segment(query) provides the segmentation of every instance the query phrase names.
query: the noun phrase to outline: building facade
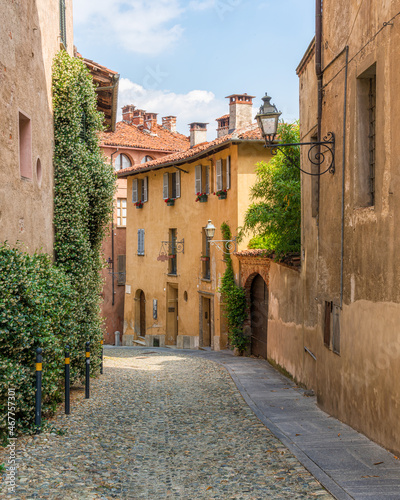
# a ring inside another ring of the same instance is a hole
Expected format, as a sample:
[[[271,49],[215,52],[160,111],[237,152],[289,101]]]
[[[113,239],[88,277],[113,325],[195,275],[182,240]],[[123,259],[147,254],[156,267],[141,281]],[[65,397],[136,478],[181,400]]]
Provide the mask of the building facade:
[[[189,149],[189,139],[176,131],[176,116],[162,117],[162,125],[157,123],[157,114],[138,109],[133,105],[127,105],[122,108],[122,121],[117,123],[114,131],[107,132],[102,135],[101,147],[105,155],[113,166],[116,172],[126,168],[143,165],[150,161],[164,157],[172,153]],[[103,273],[104,281],[102,313],[105,320],[105,335],[104,339],[106,344],[114,344],[117,338],[121,339],[123,330],[126,264],[126,228],[128,200],[127,195],[127,182],[125,178],[118,178],[113,220],[109,235],[103,243],[103,252],[109,264]],[[120,336],[116,336],[114,332],[119,332]]]
[[[301,271],[296,276],[291,269],[276,273],[274,282],[270,282],[268,334],[268,357],[291,373],[296,379],[314,390],[322,408],[397,454],[400,450],[400,429],[397,415],[400,398],[400,386],[397,376],[400,370],[400,338],[397,325],[400,319],[400,267],[397,262],[396,250],[399,239],[396,222],[400,214],[400,199],[397,194],[399,147],[397,128],[400,104],[397,94],[399,79],[400,1],[375,2],[337,1],[326,0],[317,4],[316,36],[297,69],[300,82],[300,120],[302,142],[313,142],[331,132],[335,133],[335,172],[313,177],[302,175],[302,242]],[[307,148],[303,148],[302,165],[305,170],[318,173],[307,157]]]
[[[125,319],[123,341],[124,345],[141,344],[152,346],[172,345],[181,348],[209,347],[216,350],[227,347],[227,328],[220,295],[218,289],[226,267],[224,259],[224,244],[217,241],[223,239],[220,228],[223,222],[228,223],[234,237],[243,223],[245,211],[250,201],[250,189],[255,180],[255,167],[258,162],[269,158],[257,127],[251,123],[251,96],[242,93],[243,101],[230,112],[240,111],[240,116],[247,116],[246,128],[236,129],[210,142],[204,142],[206,124],[191,123],[191,148],[141,166],[128,168],[119,173],[119,178],[127,178],[127,275],[125,293]],[[207,239],[204,229],[210,219],[216,228],[215,244]],[[237,258],[233,257],[235,276],[239,279]],[[243,240],[237,248],[246,248],[248,242]]]
[[[51,87],[52,83],[52,62],[56,53],[63,47],[73,56],[72,0],[64,0],[57,2],[50,0],[27,0],[23,2],[0,2],[0,17],[2,21],[2,29],[0,33],[0,113],[2,117],[0,125],[0,147],[2,164],[0,171],[0,239],[13,245],[20,241],[23,249],[32,252],[40,250],[53,254],[53,187],[54,183],[53,166],[53,146],[54,140]]]

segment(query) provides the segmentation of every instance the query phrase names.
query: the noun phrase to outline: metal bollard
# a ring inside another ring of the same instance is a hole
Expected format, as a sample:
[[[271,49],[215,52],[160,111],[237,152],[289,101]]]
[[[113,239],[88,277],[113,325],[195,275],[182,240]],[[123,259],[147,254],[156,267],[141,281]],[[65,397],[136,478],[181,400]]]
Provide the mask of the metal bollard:
[[[103,340],[101,340],[101,361],[100,370],[100,374],[103,374]]]
[[[65,357],[65,414],[70,414],[70,350],[69,346],[66,346]]]
[[[90,381],[90,341],[86,342],[86,375],[85,394],[85,399],[89,399]]]
[[[37,434],[41,432],[41,411],[42,389],[42,349],[37,347],[36,352],[36,382],[35,405],[35,426]]]

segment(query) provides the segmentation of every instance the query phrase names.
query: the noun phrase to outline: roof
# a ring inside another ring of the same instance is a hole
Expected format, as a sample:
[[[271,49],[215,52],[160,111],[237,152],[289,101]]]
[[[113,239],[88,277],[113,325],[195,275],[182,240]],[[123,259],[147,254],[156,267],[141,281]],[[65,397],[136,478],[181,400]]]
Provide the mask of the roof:
[[[115,130],[116,122],[118,99],[119,74],[116,72],[91,60],[83,58],[83,61],[88,68],[93,78],[96,87],[98,110],[104,113],[106,126],[108,130]],[[81,57],[79,53],[77,55]]]
[[[301,75],[313,56],[315,52],[315,36],[310,43],[308,47],[299,64],[296,69],[296,73],[299,77]]]
[[[247,250],[238,251],[233,254],[240,258],[264,258],[275,261],[278,264],[298,269],[301,265],[301,257],[299,253],[290,252],[285,255],[280,259],[276,261],[276,256],[275,252],[269,252],[264,249],[245,249]]]
[[[160,125],[156,124],[156,133],[152,134],[137,125],[122,121],[117,123],[115,132],[108,132],[101,134],[101,142],[103,146],[109,145],[114,146],[127,147],[168,152],[187,150],[190,146],[189,138],[177,132],[171,132]]]
[[[209,142],[205,142],[184,151],[179,152],[142,164],[133,165],[126,169],[120,170],[117,177],[126,177],[130,175],[134,175],[145,171],[168,167],[174,165],[186,163],[207,155],[216,150],[226,147],[231,143],[246,141],[264,142],[259,128],[257,124],[252,124],[251,126],[238,130]]]

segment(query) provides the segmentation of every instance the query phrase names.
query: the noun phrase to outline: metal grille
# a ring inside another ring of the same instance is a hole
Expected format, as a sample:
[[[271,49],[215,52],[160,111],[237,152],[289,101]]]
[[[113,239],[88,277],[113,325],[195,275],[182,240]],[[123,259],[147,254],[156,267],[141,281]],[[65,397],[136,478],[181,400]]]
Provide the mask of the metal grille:
[[[369,92],[369,105],[368,109],[369,115],[369,133],[368,137],[369,147],[369,162],[370,178],[370,182],[371,204],[374,205],[375,199],[375,146],[376,140],[375,136],[376,124],[376,77],[375,75],[370,79]]]

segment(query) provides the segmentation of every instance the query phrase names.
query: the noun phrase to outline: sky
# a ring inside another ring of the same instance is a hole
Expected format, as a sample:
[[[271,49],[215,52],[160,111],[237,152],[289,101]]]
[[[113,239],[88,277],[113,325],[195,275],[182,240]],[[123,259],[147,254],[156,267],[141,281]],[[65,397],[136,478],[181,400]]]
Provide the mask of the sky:
[[[216,119],[230,111],[226,96],[237,93],[246,93],[254,96],[254,117],[262,102],[261,98],[267,92],[282,114],[283,120],[291,122],[298,118],[298,79],[295,70],[314,35],[314,14],[315,0],[155,0],[75,0],[74,5],[74,44],[83,56],[120,73],[120,86],[118,106],[120,121],[122,105],[132,104],[149,112],[158,113],[158,123],[162,116],[177,115],[177,130],[185,135],[189,134],[189,122],[208,122],[208,141],[216,137]]]

